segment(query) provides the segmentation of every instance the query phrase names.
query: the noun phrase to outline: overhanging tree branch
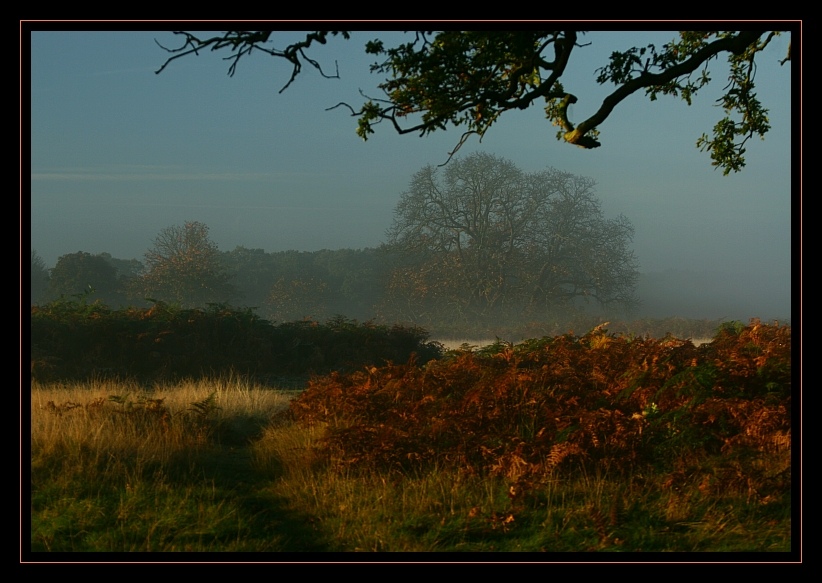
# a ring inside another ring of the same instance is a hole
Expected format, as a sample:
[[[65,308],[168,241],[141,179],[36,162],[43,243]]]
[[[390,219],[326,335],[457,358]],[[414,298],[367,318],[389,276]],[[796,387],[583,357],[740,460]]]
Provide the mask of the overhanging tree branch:
[[[736,55],[745,51],[748,47],[762,36],[767,31],[742,31],[735,37],[723,38],[715,41],[699,50],[686,60],[659,73],[642,72],[637,78],[627,81],[603,100],[602,105],[596,113],[579,124],[576,128],[572,127],[564,137],[569,143],[576,144],[590,131],[602,123],[608,118],[619,103],[638,90],[654,87],[661,87],[681,77],[691,74],[698,68],[712,58],[723,52],[730,52]],[[575,97],[571,103],[576,102]]]
[[[272,31],[229,31],[219,36],[201,39],[190,33],[182,31],[174,31],[175,35],[184,36],[184,44],[177,49],[164,47],[155,38],[155,43],[169,53],[173,53],[155,73],[159,74],[173,61],[182,57],[193,54],[198,55],[201,50],[208,49],[216,51],[228,48],[234,54],[223,58],[232,62],[227,72],[229,76],[234,76],[239,59],[256,50],[263,52],[271,56],[285,59],[293,65],[292,74],[287,83],[280,89],[280,93],[287,89],[301,72],[304,61],[313,67],[325,78],[339,78],[339,74],[329,75],[324,72],[319,62],[307,56],[304,51],[314,43],[326,44],[328,35],[340,35],[346,40],[351,35],[346,31],[320,31],[308,33],[305,40],[289,45],[284,50],[274,49],[263,45],[269,41]]]
[[[561,129],[557,138],[586,149],[600,147],[598,128],[627,97],[643,89],[652,101],[660,94],[681,96],[688,104],[699,89],[710,82],[706,64],[721,54],[727,54],[732,78],[720,103],[728,114],[714,127],[712,139],[703,134],[696,147],[710,152],[713,165],[723,168],[725,174],[743,168],[746,141],[754,135],[764,136],[769,129],[766,112],[757,99],[753,83],[754,58],[782,31],[681,31],[678,38],[658,50],[652,45],[612,53],[608,64],[599,69],[598,83],[614,82],[616,89],[604,99],[595,113],[575,126],[568,116],[568,106],[579,101],[578,96],[564,88],[560,80],[566,72],[582,32],[571,30],[547,31],[417,31],[414,40],[388,49],[380,39],[366,43],[365,53],[384,57],[384,61],[371,66],[372,73],[388,75],[378,86],[385,94],[385,98],[371,98],[360,92],[366,102],[358,109],[344,102],[330,108],[345,107],[358,120],[357,134],[366,141],[378,123],[387,120],[398,134],[417,133],[421,136],[450,127],[468,126],[449,156],[449,161],[471,135],[481,138],[505,111],[527,109],[539,99],[545,100],[546,118]],[[228,75],[233,75],[240,59],[256,50],[292,63],[292,74],[280,92],[289,87],[306,63],[325,76],[331,78],[305,51],[315,43],[325,44],[330,34],[350,38],[346,31],[319,31],[307,33],[305,39],[281,50],[268,47],[273,31],[231,31],[203,40],[188,32],[174,32],[185,40],[180,48],[164,50],[172,54],[157,72],[162,72],[173,60],[205,50],[230,50]],[[705,67],[700,78],[692,80],[691,75],[701,67]],[[790,47],[782,64],[790,60]]]

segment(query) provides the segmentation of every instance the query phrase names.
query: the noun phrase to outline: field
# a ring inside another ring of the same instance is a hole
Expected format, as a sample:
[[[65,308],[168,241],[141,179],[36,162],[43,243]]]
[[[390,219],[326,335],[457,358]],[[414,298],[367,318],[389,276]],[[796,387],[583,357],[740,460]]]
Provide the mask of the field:
[[[725,328],[699,348],[687,340],[615,337],[602,331],[450,352],[425,364],[393,364],[313,376],[302,391],[280,390],[239,375],[151,384],[100,379],[84,381],[31,381],[31,552],[46,561],[49,552],[439,552],[700,552],[789,553],[792,547],[790,326],[752,324]]]
[[[471,348],[483,348],[494,344],[499,339],[495,338],[474,339],[464,338],[449,338],[445,339],[437,339],[436,341],[442,344],[448,350],[457,350],[464,346]],[[691,342],[696,346],[710,342],[712,339],[708,337],[702,337],[700,338],[690,338]],[[521,341],[510,341],[513,345]]]

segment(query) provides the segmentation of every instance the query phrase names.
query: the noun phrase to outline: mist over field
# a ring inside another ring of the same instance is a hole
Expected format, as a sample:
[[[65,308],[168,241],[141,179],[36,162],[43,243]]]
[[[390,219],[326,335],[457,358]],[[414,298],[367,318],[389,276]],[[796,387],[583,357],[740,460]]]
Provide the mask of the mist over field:
[[[801,498],[793,486],[792,423],[801,417],[802,374],[792,368],[792,316],[802,319],[802,196],[801,87],[802,21],[755,22],[778,30],[708,31],[653,31],[645,22],[582,22],[587,31],[540,31],[513,20],[508,31],[154,31],[103,21],[21,21],[21,109],[30,89],[30,149],[22,127],[22,184],[21,223],[21,312],[25,310],[24,240],[31,238],[30,303],[21,355],[21,443],[30,444],[30,466],[20,457],[21,496],[30,499],[30,518],[20,523],[20,562],[50,562],[67,553],[311,553],[311,563],[324,552],[435,553],[532,553],[587,564],[591,552],[667,553],[673,563],[684,553],[801,564]]]
[[[774,320],[789,321],[791,317],[791,302],[790,269],[781,282],[756,273],[726,273],[713,271],[697,272],[671,270],[640,275],[636,290],[643,303],[637,312],[647,318],[665,318],[675,316],[699,319],[725,319],[745,322],[754,317],[769,321]]]
[[[165,31],[42,31],[31,33],[31,245],[49,270],[66,254],[81,252],[140,262],[161,230],[193,220],[208,226],[212,240],[222,253],[241,247],[273,253],[376,248],[385,242],[399,201],[416,171],[444,163],[460,136],[456,131],[400,136],[384,123],[366,143],[355,135],[356,121],[339,109],[329,109],[341,101],[360,103],[361,93],[376,94],[379,79],[367,72],[373,58],[363,53],[364,42],[377,37],[393,42],[404,38],[399,32],[360,32],[315,48],[311,58],[339,65],[340,79],[326,79],[306,69],[286,91],[279,92],[291,73],[290,67],[259,54],[246,59],[232,78],[226,75],[227,63],[212,55],[177,61],[159,76],[155,72],[169,55],[157,45],[172,46],[177,39]],[[792,181],[792,89],[790,64],[779,66],[790,40],[779,36],[757,60],[757,91],[768,112],[771,129],[765,138],[747,143],[747,166],[725,177],[694,144],[701,133],[710,131],[722,112],[715,105],[726,73],[717,66],[715,82],[689,106],[670,96],[652,102],[639,93],[622,103],[601,127],[603,147],[587,151],[557,141],[541,107],[509,112],[480,140],[467,140],[456,159],[486,152],[510,160],[528,173],[552,168],[593,180],[605,219],[623,216],[635,227],[631,244],[638,263],[636,294],[641,302],[632,317],[748,320],[752,318],[787,320],[792,317],[792,241],[792,203],[798,194]],[[579,119],[593,112],[609,89],[594,82],[595,72],[615,49],[670,41],[674,32],[590,32],[565,85],[581,97],[570,113]],[[283,45],[301,35],[282,32]]]

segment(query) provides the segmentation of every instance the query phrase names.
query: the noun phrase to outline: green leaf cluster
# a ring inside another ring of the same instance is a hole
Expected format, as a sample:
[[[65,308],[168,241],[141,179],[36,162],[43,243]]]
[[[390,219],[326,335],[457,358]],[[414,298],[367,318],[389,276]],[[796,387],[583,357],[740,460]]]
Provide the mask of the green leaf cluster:
[[[385,97],[368,99],[358,110],[342,102],[358,120],[356,133],[366,141],[377,124],[387,120],[399,134],[417,133],[421,136],[450,127],[466,128],[451,156],[458,150],[470,135],[483,136],[505,111],[526,109],[539,100],[544,100],[547,119],[561,128],[556,138],[586,149],[600,147],[598,128],[624,99],[642,89],[652,102],[659,94],[681,97],[689,106],[697,92],[712,81],[708,64],[726,53],[731,72],[720,103],[728,115],[715,125],[712,139],[703,134],[696,146],[711,153],[712,165],[723,168],[723,173],[738,172],[745,164],[745,143],[754,135],[764,136],[769,129],[767,114],[754,92],[755,59],[781,31],[680,31],[678,37],[658,50],[653,44],[612,52],[609,63],[597,70],[597,83],[616,85],[593,115],[575,125],[568,117],[567,107],[579,99],[560,84],[583,31],[566,30],[554,31],[525,30],[449,31],[414,31],[414,39],[391,48],[378,38],[365,44],[365,52],[383,59],[372,64],[370,71],[387,77],[378,85]],[[268,48],[271,31],[231,31],[204,40],[188,32],[175,32],[186,40],[181,48],[164,50],[173,54],[157,72],[160,72],[173,60],[208,48],[213,51],[227,48],[231,52],[229,74],[233,75],[239,58],[255,49],[292,63],[293,71],[283,90],[291,84],[305,62],[327,77],[319,63],[304,53],[315,42],[325,45],[329,34],[350,38],[348,31],[320,31],[308,33],[304,41],[294,43],[282,50]],[[792,59],[790,49],[782,64]]]

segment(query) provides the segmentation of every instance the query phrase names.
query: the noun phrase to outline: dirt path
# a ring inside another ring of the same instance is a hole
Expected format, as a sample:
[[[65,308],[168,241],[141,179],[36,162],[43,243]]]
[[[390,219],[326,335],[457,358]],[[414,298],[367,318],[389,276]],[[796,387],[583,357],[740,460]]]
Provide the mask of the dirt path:
[[[316,518],[296,508],[286,499],[276,493],[272,483],[279,478],[280,468],[272,466],[262,470],[255,466],[252,447],[248,439],[244,444],[233,443],[229,444],[210,443],[194,459],[204,480],[213,484],[215,497],[221,497],[238,509],[238,520],[258,539],[260,547],[279,552],[326,552],[331,550],[323,535],[316,527],[319,522]]]

